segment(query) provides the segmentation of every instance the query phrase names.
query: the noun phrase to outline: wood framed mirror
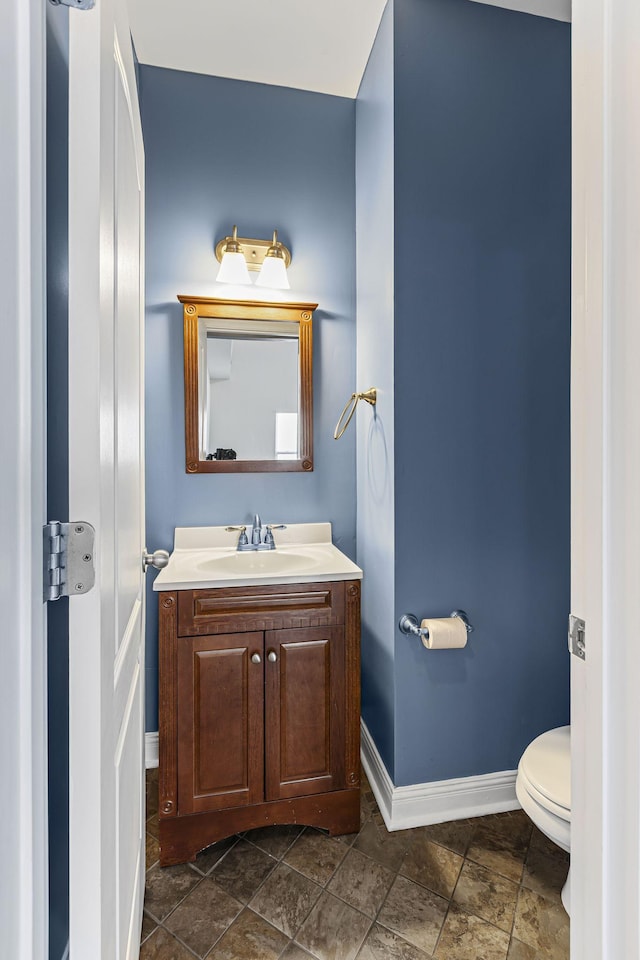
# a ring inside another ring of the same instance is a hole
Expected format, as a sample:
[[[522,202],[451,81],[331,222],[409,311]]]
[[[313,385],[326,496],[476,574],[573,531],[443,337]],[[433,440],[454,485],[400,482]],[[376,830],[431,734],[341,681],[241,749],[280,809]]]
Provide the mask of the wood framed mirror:
[[[313,408],[312,315],[318,304],[230,300],[179,295],[178,299],[183,304],[184,334],[185,446],[187,473],[284,472],[313,471]]]

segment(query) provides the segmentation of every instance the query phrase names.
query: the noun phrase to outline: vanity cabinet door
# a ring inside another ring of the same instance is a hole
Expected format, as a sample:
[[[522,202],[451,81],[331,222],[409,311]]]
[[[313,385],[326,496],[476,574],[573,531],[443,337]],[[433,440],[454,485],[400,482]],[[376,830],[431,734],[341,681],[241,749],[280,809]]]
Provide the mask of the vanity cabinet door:
[[[265,692],[266,801],[304,796],[338,790],[345,787],[345,700],[344,626],[322,626],[299,629],[289,629],[265,632]]]
[[[179,639],[178,644],[178,805],[180,814],[198,813],[258,803],[264,799],[264,633],[256,632]]]

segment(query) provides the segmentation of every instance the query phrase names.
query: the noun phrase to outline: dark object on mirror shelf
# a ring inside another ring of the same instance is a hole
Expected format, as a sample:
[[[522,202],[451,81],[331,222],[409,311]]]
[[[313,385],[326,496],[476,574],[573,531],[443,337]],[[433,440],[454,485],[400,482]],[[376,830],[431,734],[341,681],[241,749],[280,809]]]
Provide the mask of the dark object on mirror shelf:
[[[217,448],[215,454],[208,454],[206,458],[208,460],[216,460],[220,461],[225,460],[236,460],[237,456],[236,451],[230,448],[227,449],[223,448]]]

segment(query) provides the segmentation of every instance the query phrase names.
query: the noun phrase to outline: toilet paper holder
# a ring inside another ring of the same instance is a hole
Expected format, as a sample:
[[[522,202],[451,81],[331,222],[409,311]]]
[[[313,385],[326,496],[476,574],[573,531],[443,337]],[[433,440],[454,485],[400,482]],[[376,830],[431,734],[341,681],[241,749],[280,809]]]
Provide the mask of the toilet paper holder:
[[[416,616],[412,614],[404,614],[399,621],[399,630],[406,635],[412,635],[420,637],[429,637],[429,630],[421,627]],[[466,628],[467,634],[473,633],[474,627],[470,622],[467,613],[463,610],[459,609],[453,611],[450,616],[457,617],[462,620]]]

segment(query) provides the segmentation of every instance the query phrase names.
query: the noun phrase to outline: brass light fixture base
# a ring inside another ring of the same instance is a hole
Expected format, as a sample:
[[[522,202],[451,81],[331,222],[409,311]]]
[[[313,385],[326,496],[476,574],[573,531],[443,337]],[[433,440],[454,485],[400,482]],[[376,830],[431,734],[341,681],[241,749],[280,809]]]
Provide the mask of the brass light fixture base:
[[[268,251],[273,243],[273,239],[267,240],[227,236],[216,243],[215,254],[218,261],[222,263],[222,258],[227,249],[228,244],[237,243],[239,249],[233,248],[235,252],[240,252],[244,255],[249,271],[259,272]],[[288,248],[278,241],[278,248],[282,252],[286,268],[291,264],[291,254]]]

